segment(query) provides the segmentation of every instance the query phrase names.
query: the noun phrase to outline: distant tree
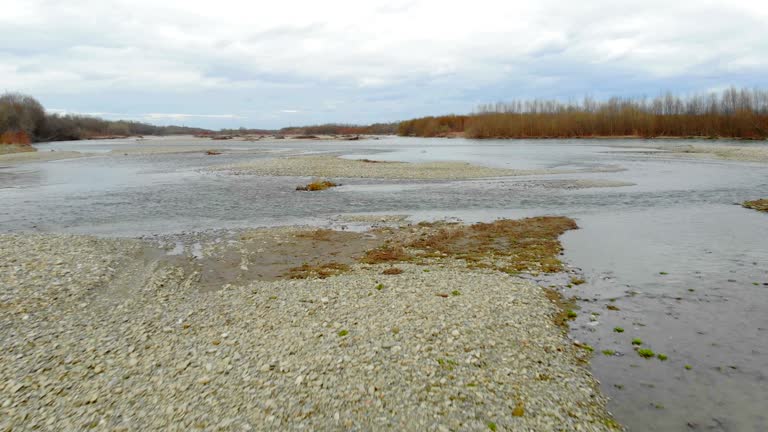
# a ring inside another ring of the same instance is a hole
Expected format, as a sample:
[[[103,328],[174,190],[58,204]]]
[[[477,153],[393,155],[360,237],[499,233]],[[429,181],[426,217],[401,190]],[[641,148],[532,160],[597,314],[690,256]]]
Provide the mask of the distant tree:
[[[730,88],[722,92],[683,98],[667,93],[653,99],[612,97],[604,101],[597,101],[587,96],[581,103],[570,101],[566,103],[553,100],[517,100],[480,105],[474,114],[466,116],[449,115],[437,117],[425,117],[400,122],[397,134],[407,136],[441,136],[461,131],[469,138],[533,138],[611,136],[639,136],[646,137],[669,136],[717,136],[750,139],[768,139],[768,91]]]
[[[30,137],[37,137],[44,127],[46,118],[46,114],[42,105],[33,97],[17,93],[6,93],[0,96],[0,133],[8,131],[13,132],[21,131]]]

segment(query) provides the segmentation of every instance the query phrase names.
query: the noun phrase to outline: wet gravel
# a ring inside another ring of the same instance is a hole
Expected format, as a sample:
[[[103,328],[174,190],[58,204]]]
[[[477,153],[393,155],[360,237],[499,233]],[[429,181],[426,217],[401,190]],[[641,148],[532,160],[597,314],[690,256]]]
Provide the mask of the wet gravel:
[[[351,273],[322,280],[283,280],[251,283],[208,293],[195,288],[195,277],[174,266],[144,259],[139,241],[52,235],[0,235],[0,286],[2,290],[0,329],[4,346],[0,354],[0,430],[81,430],[89,428],[116,430],[485,430],[609,430],[613,424],[594,380],[584,364],[590,353],[573,345],[551,319],[557,310],[537,285],[504,274],[483,270],[467,271],[465,265],[444,259],[428,265],[401,265],[402,275],[382,276],[383,266],[356,266]]]

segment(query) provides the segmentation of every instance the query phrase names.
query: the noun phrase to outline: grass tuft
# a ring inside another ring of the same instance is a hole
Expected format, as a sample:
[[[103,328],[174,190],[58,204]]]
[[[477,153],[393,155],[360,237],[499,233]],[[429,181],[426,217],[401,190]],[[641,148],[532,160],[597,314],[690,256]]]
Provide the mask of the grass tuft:
[[[305,186],[299,186],[295,189],[298,191],[319,191],[326,190],[330,188],[340,186],[334,182],[328,181],[314,181]]]
[[[637,351],[640,356],[644,358],[651,358],[655,356],[655,353],[650,349],[646,348],[642,348]]]
[[[300,279],[317,278],[322,279],[341,274],[350,270],[349,265],[333,262],[320,264],[310,264],[306,263],[301,266],[289,269],[285,276],[291,279]]]
[[[743,207],[763,212],[768,212],[768,199],[760,199],[756,200],[750,201],[745,201],[742,205]]]
[[[402,269],[395,267],[390,267],[381,272],[383,273],[381,274],[388,275],[398,275],[403,273],[404,272]]]

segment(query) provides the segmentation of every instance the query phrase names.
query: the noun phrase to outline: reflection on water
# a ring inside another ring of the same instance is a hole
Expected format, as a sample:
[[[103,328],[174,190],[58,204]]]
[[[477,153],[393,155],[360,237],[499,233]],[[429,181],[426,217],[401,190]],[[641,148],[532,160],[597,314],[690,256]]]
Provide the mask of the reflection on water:
[[[768,405],[766,334],[768,317],[768,216],[732,205],[747,199],[768,197],[768,167],[759,164],[683,159],[625,151],[634,143],[623,141],[482,141],[387,138],[379,141],[218,143],[169,139],[162,146],[199,147],[200,152],[148,155],[106,154],[126,144],[112,141],[45,144],[56,149],[101,152],[101,156],[0,169],[0,231],[34,230],[132,236],[198,230],[304,223],[326,224],[333,215],[358,212],[410,214],[416,219],[456,216],[469,221],[548,214],[573,216],[583,229],[564,235],[567,262],[584,270],[587,283],[572,289],[584,301],[572,334],[597,348],[592,365],[619,420],[634,430],[768,430],[764,407]],[[328,152],[347,157],[413,161],[460,160],[483,165],[512,168],[598,168],[621,166],[625,171],[462,181],[388,181],[344,179],[344,186],[316,194],[297,193],[293,189],[307,178],[214,175],[202,173],[201,168],[285,153]],[[640,337],[646,346],[669,357],[667,361],[641,359],[633,350],[630,341]],[[585,188],[589,183],[608,181],[634,183],[623,187]],[[229,148],[220,156],[206,156],[202,149]],[[617,356],[605,356],[599,351],[611,349]]]

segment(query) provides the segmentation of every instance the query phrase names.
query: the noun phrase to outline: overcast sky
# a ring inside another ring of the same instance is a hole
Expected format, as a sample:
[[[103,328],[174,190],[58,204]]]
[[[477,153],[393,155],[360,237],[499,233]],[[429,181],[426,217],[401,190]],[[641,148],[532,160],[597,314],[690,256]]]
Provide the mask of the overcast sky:
[[[523,97],[580,98],[586,94],[600,98],[609,95],[656,95],[665,89],[680,93],[718,89],[728,85],[768,87],[768,4],[763,1],[650,0],[502,1],[395,0],[315,1],[153,0],[0,0],[0,90],[19,91],[36,96],[48,109],[64,112],[90,113],[111,119],[124,118],[163,124],[179,124],[212,127],[274,127],[331,122],[364,123],[399,120],[422,115],[471,112],[478,104]]]

